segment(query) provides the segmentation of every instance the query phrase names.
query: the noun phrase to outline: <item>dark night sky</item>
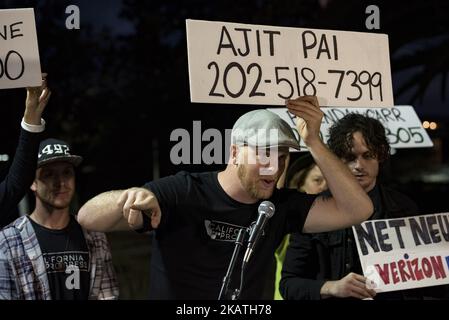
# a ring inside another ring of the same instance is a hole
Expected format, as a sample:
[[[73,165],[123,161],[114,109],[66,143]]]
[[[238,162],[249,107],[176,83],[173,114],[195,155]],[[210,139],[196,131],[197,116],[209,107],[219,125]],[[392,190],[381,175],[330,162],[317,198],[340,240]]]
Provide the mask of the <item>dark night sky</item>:
[[[424,120],[428,118],[441,117],[449,117],[449,102],[441,100],[441,79],[442,75],[440,75],[434,79],[428,87],[422,100],[412,104],[420,117]],[[399,49],[392,58],[396,57],[400,57],[411,52],[419,51],[428,46],[432,46],[444,39],[448,38],[449,34],[444,37],[435,37],[427,39],[420,39],[406,45]],[[412,70],[407,70],[399,72],[393,72],[392,76],[393,78],[393,88],[397,87],[405,81],[411,75],[421,67],[417,67]],[[395,104],[400,105],[405,104],[410,105],[411,92],[409,91],[395,99]],[[445,91],[449,93],[449,83],[447,83]]]
[[[128,34],[134,31],[132,24],[122,18],[119,17],[122,3],[122,0],[77,0],[70,3],[79,6],[83,21],[99,29],[105,27],[109,28],[115,35],[119,35]]]
[[[105,27],[109,28],[115,36],[132,33],[134,30],[132,24],[125,20],[119,16],[122,4],[122,0],[78,0],[70,2],[79,6],[82,16],[83,21],[98,29]],[[427,89],[423,99],[412,104],[415,108],[420,117],[424,120],[429,118],[432,119],[440,117],[449,117],[449,106],[448,102],[441,99],[441,75],[431,82],[431,84]],[[426,47],[435,45],[437,43],[448,38],[449,34],[442,36],[438,36],[421,39],[417,39],[401,47],[391,58],[403,56],[412,52],[419,51]],[[415,70],[405,70],[407,71],[395,72],[392,73],[394,89],[401,84],[407,79],[409,75],[413,74]],[[410,91],[396,98],[395,105],[410,105],[410,98],[412,94]],[[446,85],[446,90],[449,94],[449,81]]]

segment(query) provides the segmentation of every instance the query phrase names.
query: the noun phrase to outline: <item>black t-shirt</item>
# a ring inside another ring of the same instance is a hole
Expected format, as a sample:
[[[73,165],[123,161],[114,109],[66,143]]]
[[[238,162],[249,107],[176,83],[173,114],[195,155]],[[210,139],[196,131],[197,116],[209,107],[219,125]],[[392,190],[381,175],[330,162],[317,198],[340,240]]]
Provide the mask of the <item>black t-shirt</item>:
[[[227,195],[218,182],[217,172],[191,174],[184,171],[174,175],[144,185],[155,194],[159,202],[162,213],[161,223],[155,234],[151,263],[150,299],[217,299],[225,275],[234,249],[234,242],[240,228],[247,228],[257,219],[259,202],[254,204],[241,204]],[[240,299],[261,299],[265,280],[269,274],[274,252],[286,233],[302,230],[308,212],[315,197],[289,189],[276,190],[270,200],[276,207],[275,214],[269,219],[245,272],[244,282]],[[241,262],[246,248],[245,244],[237,261],[229,289],[239,288]]]
[[[31,219],[30,220],[36,233],[46,267],[50,288],[51,296],[53,300],[87,300],[89,296],[90,277],[89,272],[89,254],[82,228],[72,215],[70,221],[66,228],[58,230],[49,229],[38,224]]]

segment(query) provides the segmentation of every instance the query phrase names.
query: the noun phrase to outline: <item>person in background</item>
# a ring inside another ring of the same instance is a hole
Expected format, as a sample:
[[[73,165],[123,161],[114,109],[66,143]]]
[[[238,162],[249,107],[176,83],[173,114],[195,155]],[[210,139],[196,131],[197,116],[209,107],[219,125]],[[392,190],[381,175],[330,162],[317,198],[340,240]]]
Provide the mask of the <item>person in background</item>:
[[[411,299],[422,298],[426,290],[415,289],[382,293],[377,294],[366,285],[366,279],[363,274],[355,242],[351,228],[331,232],[306,234],[302,233],[295,233],[291,236],[282,271],[282,278],[280,284],[280,291],[284,299],[295,300],[317,300],[329,298],[382,299]],[[409,198],[403,194],[382,184],[379,180],[379,173],[388,157],[390,148],[385,133],[384,127],[378,120],[357,114],[348,114],[330,128],[328,144],[331,150],[345,163],[359,183],[371,199],[374,205],[374,212],[369,219],[389,219],[417,215],[419,211],[415,203]]]
[[[99,299],[117,299],[119,292],[110,251],[106,237],[103,233],[84,231],[71,213],[69,208],[75,192],[75,169],[82,161],[81,157],[70,153],[70,147],[66,142],[54,139],[46,139],[40,144],[34,182],[32,183],[31,188],[35,195],[36,205],[30,216],[20,217],[0,232],[0,299],[15,300],[76,300]]]
[[[302,155],[292,163],[278,181],[277,187],[281,188],[285,187],[309,194],[318,194],[327,189],[326,181],[321,171],[314,161],[310,153],[307,153]],[[276,268],[274,290],[274,300],[283,300],[279,290],[279,285],[281,278],[281,272],[283,263],[285,259],[285,255],[289,244],[290,235],[288,233],[284,238],[281,244],[276,251],[275,255],[276,261]]]

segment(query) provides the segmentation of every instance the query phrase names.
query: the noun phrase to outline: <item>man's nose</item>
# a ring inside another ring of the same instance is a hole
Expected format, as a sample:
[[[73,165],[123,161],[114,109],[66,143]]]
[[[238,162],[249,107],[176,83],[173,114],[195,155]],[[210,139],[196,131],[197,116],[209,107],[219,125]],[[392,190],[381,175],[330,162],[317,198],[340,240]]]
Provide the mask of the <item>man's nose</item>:
[[[361,159],[359,158],[358,158],[354,160],[354,168],[358,170],[364,169],[363,168],[363,163]]]
[[[61,175],[57,176],[54,182],[55,185],[57,186],[61,186],[65,185],[66,181],[65,177]]]
[[[275,163],[270,162],[270,163],[264,166],[261,166],[259,169],[261,175],[275,175],[277,172],[279,168],[277,162]]]

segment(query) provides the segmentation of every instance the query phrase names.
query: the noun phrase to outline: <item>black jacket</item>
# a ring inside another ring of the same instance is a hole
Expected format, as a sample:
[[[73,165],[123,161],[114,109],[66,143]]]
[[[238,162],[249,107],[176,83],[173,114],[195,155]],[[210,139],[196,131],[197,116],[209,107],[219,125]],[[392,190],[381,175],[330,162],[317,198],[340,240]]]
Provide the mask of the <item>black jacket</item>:
[[[32,133],[27,131],[22,128],[20,134],[18,146],[12,163],[8,173],[4,180],[0,184],[0,229],[7,225],[15,219],[16,207],[20,201],[29,189],[35,177],[36,172],[38,148],[43,133]]]
[[[307,300],[316,300],[321,299],[320,290],[323,284],[329,280],[339,280],[351,272],[362,273],[351,228],[331,232],[314,234],[307,234],[297,233],[291,235],[289,247],[287,251],[282,271],[282,278],[280,284],[280,291],[284,299]],[[389,219],[417,215],[418,209],[415,203],[403,194],[384,186],[378,185],[377,202],[369,192],[377,211],[373,215],[375,219]],[[378,294],[376,298],[397,299],[413,299],[423,294],[423,287],[418,294],[418,289],[406,290],[399,292],[390,292]],[[381,206],[380,211],[376,206],[376,202]]]

